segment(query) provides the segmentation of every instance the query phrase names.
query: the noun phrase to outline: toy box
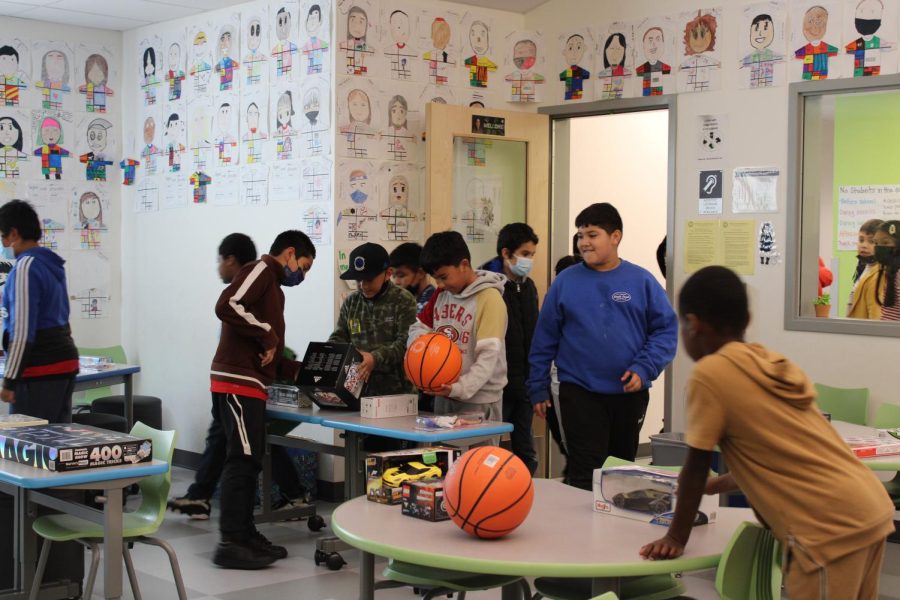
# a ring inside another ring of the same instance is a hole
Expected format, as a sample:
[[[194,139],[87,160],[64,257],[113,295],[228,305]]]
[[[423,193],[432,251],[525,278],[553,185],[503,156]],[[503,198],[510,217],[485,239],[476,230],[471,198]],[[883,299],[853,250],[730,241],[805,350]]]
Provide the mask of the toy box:
[[[268,402],[283,406],[288,406],[298,408],[308,408],[313,405],[309,398],[301,394],[299,388],[291,385],[277,384],[267,386]]]
[[[356,411],[360,410],[360,398],[365,383],[358,374],[358,368],[363,358],[351,344],[311,342],[308,346],[303,362],[303,367],[298,376],[297,383],[300,390],[321,408],[334,409],[346,409]]]
[[[401,512],[405,515],[429,521],[440,521],[449,519],[444,501],[443,480],[434,479],[404,482],[402,488]]]
[[[34,467],[57,472],[148,462],[152,459],[152,444],[151,440],[85,425],[69,424],[51,424],[0,431],[0,451],[4,460],[10,460]]]
[[[624,466],[594,470],[593,477],[594,511],[655,524],[668,526],[672,520],[677,502],[677,491],[678,473],[639,466]],[[716,521],[719,500],[717,496],[704,495],[693,525],[702,525]]]
[[[446,447],[426,447],[369,454],[366,460],[366,473],[367,481],[366,488],[367,498],[371,501],[386,504],[400,504],[402,497],[402,486],[404,482],[438,478],[443,478],[451,466],[460,456],[460,449]]]
[[[368,396],[361,399],[360,413],[362,418],[383,418],[418,415],[418,398],[416,394],[394,394],[396,395],[372,396]]]
[[[895,455],[900,454],[900,429],[875,429],[870,436],[845,436],[844,439],[855,455],[859,458],[871,458],[881,456]]]
[[[0,430],[43,425],[48,424],[48,420],[20,414],[8,414],[6,415],[0,415]]]

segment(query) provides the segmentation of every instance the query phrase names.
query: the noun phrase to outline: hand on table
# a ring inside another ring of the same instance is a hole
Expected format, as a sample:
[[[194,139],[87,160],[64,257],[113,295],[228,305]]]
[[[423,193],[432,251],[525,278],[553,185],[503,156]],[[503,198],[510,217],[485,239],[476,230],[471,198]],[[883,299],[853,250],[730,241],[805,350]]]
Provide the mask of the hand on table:
[[[679,558],[684,552],[685,545],[667,534],[666,536],[643,546],[638,553],[645,559],[654,560],[662,560]]]
[[[632,371],[626,371],[620,380],[626,383],[623,388],[623,392],[630,393],[639,391],[643,388],[643,383],[640,376],[636,373]]]
[[[547,401],[540,402],[533,405],[534,414],[542,418],[546,418],[548,409],[551,407],[551,400],[545,400]]]
[[[364,358],[357,368],[357,373],[363,381],[368,381],[371,374],[374,369],[375,363],[375,357],[370,352],[360,351],[360,355]]]
[[[0,400],[7,403],[11,404],[15,403],[15,390],[3,389],[0,392]]]

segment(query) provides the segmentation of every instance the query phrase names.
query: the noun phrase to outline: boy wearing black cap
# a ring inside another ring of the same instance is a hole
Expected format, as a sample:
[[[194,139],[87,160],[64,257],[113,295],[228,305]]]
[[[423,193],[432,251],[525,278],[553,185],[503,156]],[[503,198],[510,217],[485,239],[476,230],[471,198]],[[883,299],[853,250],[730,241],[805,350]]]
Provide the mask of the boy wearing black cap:
[[[359,374],[367,380],[366,395],[381,395],[405,393],[412,393],[414,389],[404,376],[402,362],[406,349],[407,333],[416,318],[416,301],[408,291],[394,285],[391,281],[391,271],[388,252],[381,246],[373,243],[365,243],[352,250],[349,259],[349,269],[341,275],[341,279],[359,281],[359,289],[353,293],[343,302],[335,329],[329,338],[329,342],[352,343],[364,358]]]

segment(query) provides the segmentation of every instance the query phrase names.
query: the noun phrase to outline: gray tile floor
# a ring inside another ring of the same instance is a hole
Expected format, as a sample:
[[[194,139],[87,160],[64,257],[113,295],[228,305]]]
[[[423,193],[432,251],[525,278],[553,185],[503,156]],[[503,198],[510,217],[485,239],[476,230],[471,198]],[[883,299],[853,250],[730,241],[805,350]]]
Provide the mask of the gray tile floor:
[[[177,552],[189,598],[194,600],[350,600],[358,597],[358,552],[348,551],[341,553],[348,564],[336,573],[323,566],[316,567],[313,558],[316,539],[331,532],[329,527],[319,533],[311,533],[305,522],[260,525],[260,530],[274,542],[286,546],[290,557],[277,562],[272,568],[259,571],[233,571],[216,568],[209,560],[218,538],[216,531],[216,510],[211,521],[193,521],[181,516],[168,515],[158,535],[169,541]],[[133,551],[142,597],[147,600],[171,600],[177,597],[166,555],[159,548],[137,545]],[[881,600],[900,600],[900,545],[889,543],[881,580]],[[687,589],[686,597],[702,600],[719,598],[713,587],[714,571],[687,574],[683,580]],[[176,468],[173,472],[173,494],[182,494],[192,480],[194,472]],[[377,598],[384,600],[416,600],[411,590],[402,588],[377,592]],[[467,594],[470,600],[490,600],[500,598],[499,589]],[[327,520],[335,505],[319,504],[320,512]],[[102,576],[93,598],[102,598]],[[134,598],[125,580],[125,599]],[[376,563],[376,573],[382,567]]]

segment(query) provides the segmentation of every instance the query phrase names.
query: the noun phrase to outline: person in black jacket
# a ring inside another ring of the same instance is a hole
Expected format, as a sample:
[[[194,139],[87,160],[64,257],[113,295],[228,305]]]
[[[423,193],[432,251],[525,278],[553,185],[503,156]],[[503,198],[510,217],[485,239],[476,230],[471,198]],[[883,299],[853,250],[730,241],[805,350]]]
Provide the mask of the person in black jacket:
[[[532,432],[533,410],[527,396],[525,384],[529,373],[528,353],[538,317],[538,297],[535,285],[528,275],[532,267],[538,239],[532,228],[524,223],[512,223],[504,226],[498,234],[496,257],[483,265],[483,269],[504,274],[507,278],[503,296],[508,312],[508,324],[506,334],[507,384],[504,389],[502,401],[503,419],[514,427],[511,437],[512,450],[525,464],[533,475],[538,465]]]

